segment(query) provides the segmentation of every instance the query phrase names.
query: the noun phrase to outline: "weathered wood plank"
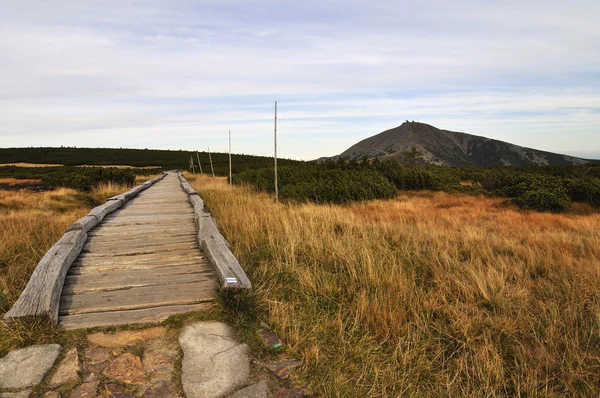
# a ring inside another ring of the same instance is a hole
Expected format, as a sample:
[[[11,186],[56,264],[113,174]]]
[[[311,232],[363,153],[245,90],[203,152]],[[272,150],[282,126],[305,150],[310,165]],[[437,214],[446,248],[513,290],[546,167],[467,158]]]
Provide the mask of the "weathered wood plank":
[[[200,258],[185,259],[170,261],[157,261],[149,263],[129,263],[107,264],[91,264],[84,266],[73,266],[69,271],[69,275],[86,275],[101,272],[110,272],[120,270],[135,270],[147,272],[153,272],[156,270],[163,268],[169,268],[181,266],[194,266],[203,269],[209,268],[212,269],[212,265],[206,257]]]
[[[193,213],[181,213],[170,215],[158,215],[154,216],[148,215],[134,215],[130,216],[126,215],[105,217],[103,225],[131,225],[152,223],[155,224],[161,224],[164,222],[177,222],[181,221],[192,220]]]
[[[195,260],[207,258],[206,256],[196,248],[195,249],[185,250],[174,252],[169,252],[155,253],[133,256],[102,257],[89,255],[85,253],[81,254],[73,264],[73,268],[77,266],[123,264],[123,265],[140,263],[142,264],[147,263],[151,264],[155,262],[171,262],[175,263],[184,260]]]
[[[103,292],[129,289],[133,287],[159,286],[174,285],[197,282],[214,281],[214,273],[209,271],[199,272],[198,266],[182,266],[178,267],[172,267],[153,270],[152,274],[142,274],[135,270],[122,270],[82,275],[69,275],[65,280],[65,284],[63,288],[63,294],[67,295],[69,294],[73,295],[91,292]],[[177,290],[177,285],[172,287]]]
[[[112,257],[133,256],[156,253],[163,253],[197,249],[198,247],[196,241],[191,243],[178,243],[149,246],[136,248],[114,248],[110,249],[108,248],[98,251],[91,251],[87,250],[81,251],[88,257]]]
[[[38,264],[22,294],[14,305],[4,316],[5,320],[10,321],[15,318],[29,316],[46,316],[55,323],[58,321],[59,301],[67,271],[79,254],[87,238],[85,230],[76,230],[67,233],[50,249]]]
[[[131,310],[170,305],[194,304],[210,300],[214,297],[216,290],[215,281],[211,281],[179,284],[175,290],[170,286],[133,287],[132,289],[107,292],[93,292],[74,295],[65,295],[61,296],[60,315],[66,315],[101,312]]]
[[[178,242],[187,242],[196,240],[196,234],[186,233],[182,234],[170,235],[167,237],[157,234],[153,236],[149,235],[126,235],[112,238],[99,236],[89,237],[84,247],[84,251],[87,248],[93,247],[97,248],[107,246],[114,246],[116,245],[120,247],[135,246],[146,246],[152,244],[158,244]]]
[[[102,228],[111,228],[125,226],[139,226],[147,225],[149,226],[153,225],[160,226],[167,226],[188,225],[193,224],[193,220],[189,220],[186,218],[172,219],[160,221],[149,218],[145,220],[139,220],[119,221],[118,219],[106,222],[102,224]]]
[[[160,225],[142,225],[134,227],[120,226],[122,227],[113,227],[105,229],[93,229],[87,234],[92,237],[101,236],[119,236],[117,235],[129,236],[133,233],[135,233],[139,236],[144,236],[154,234],[162,234],[162,235],[179,232],[183,233],[196,232],[195,223],[191,222],[184,225],[168,225],[164,226]]]
[[[65,329],[77,329],[110,326],[114,326],[141,323],[158,323],[163,321],[173,315],[198,311],[205,311],[211,309],[214,305],[210,302],[197,304],[154,307],[145,309],[122,311],[106,312],[61,316],[59,320],[60,326]]]

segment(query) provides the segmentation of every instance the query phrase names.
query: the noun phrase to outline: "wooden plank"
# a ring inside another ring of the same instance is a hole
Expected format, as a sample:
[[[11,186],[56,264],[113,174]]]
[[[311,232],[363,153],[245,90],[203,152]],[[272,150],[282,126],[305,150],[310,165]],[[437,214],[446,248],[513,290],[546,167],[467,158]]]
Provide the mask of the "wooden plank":
[[[93,241],[89,241],[83,246],[83,251],[90,252],[95,252],[103,250],[109,250],[117,248],[119,249],[142,248],[167,244],[185,243],[187,244],[192,243],[197,248],[196,237],[187,235],[189,236],[177,237],[171,237],[171,236],[159,238],[138,237],[138,239],[133,240],[107,241],[109,242]]]
[[[150,240],[155,241],[166,240],[170,239],[173,241],[186,238],[192,239],[196,239],[196,234],[193,232],[180,233],[176,232],[168,235],[160,234],[151,235],[145,234],[136,235],[130,234],[124,234],[121,236],[96,236],[88,237],[87,244],[118,244],[127,245],[146,242]]]
[[[204,262],[197,262],[187,265],[173,265],[166,267],[153,269],[152,272],[141,272],[120,268],[113,268],[103,269],[90,267],[90,271],[84,274],[78,274],[68,273],[65,279],[65,286],[71,284],[78,283],[82,284],[95,283],[106,283],[110,284],[112,279],[117,283],[123,283],[123,281],[119,281],[118,278],[128,278],[134,273],[139,278],[151,278],[155,276],[164,276],[180,274],[200,273],[205,274],[210,273],[214,273],[213,267],[206,267]]]
[[[164,226],[160,225],[156,226],[149,225],[145,225],[134,227],[117,227],[102,229],[93,229],[87,234],[91,237],[100,236],[116,236],[120,235],[127,236],[133,233],[138,236],[142,236],[154,234],[159,234],[163,235],[171,233],[195,233],[196,229],[194,223],[190,223],[183,226],[177,225],[168,225]]]
[[[121,270],[109,272],[98,272],[93,274],[81,275],[70,275],[65,280],[65,284],[63,288],[63,294],[69,294],[73,295],[91,292],[126,290],[134,287],[157,286],[176,285],[172,288],[177,289],[177,284],[210,281],[214,281],[214,276],[212,270],[204,270],[204,272],[197,266],[184,266],[180,267],[170,267],[157,270],[153,270],[152,274],[144,273],[134,270]]]
[[[133,256],[156,253],[164,253],[178,251],[197,249],[198,247],[196,242],[191,243],[178,243],[148,246],[144,247],[124,248],[122,249],[118,248],[106,249],[99,251],[81,251],[88,257],[112,257]]]
[[[196,257],[184,257],[168,259],[159,259],[149,262],[132,261],[114,262],[100,262],[94,263],[90,262],[83,265],[75,265],[70,268],[69,275],[84,274],[88,274],[101,271],[105,272],[113,270],[152,270],[152,272],[159,268],[163,268],[174,267],[184,265],[195,265],[213,269],[212,265],[206,257],[194,256]],[[97,258],[102,260],[107,258]]]
[[[129,224],[146,223],[153,223],[155,224],[184,221],[187,220],[192,220],[193,213],[179,213],[171,215],[123,215],[106,217],[102,225],[104,226],[109,225]]]
[[[149,218],[145,220],[138,220],[120,221],[116,220],[104,223],[100,226],[103,228],[113,228],[115,227],[139,225],[142,226],[146,225],[151,226],[151,225],[158,226],[171,226],[169,227],[180,225],[186,226],[190,225],[194,225],[193,220],[188,220],[187,218],[183,218],[170,220],[162,220],[162,222],[157,220],[153,220]]]
[[[31,277],[26,287],[13,307],[4,315],[4,319],[10,322],[14,318],[29,316],[46,316],[55,323],[58,321],[59,301],[67,271],[79,254],[88,236],[84,230],[77,230],[66,233],[46,254],[38,264]]]
[[[151,212],[156,215],[166,215],[164,216],[175,214],[193,214],[193,209],[189,204],[185,206],[169,206],[169,208],[164,208],[167,206],[144,206],[144,208],[138,207],[131,208],[125,209],[121,209],[110,215],[111,216],[130,216],[147,215]]]
[[[193,258],[191,259],[184,259],[177,261],[157,261],[150,263],[131,263],[109,264],[98,264],[82,266],[75,266],[70,268],[68,275],[83,275],[94,274],[100,272],[110,272],[118,270],[130,270],[149,271],[154,272],[159,269],[164,268],[171,268],[181,266],[199,266],[205,269],[215,269],[207,258]]]
[[[65,329],[77,329],[97,327],[114,326],[142,323],[158,323],[163,321],[173,315],[191,312],[210,310],[214,305],[210,302],[197,304],[154,307],[145,309],[124,311],[119,311],[61,316],[59,320],[59,325]]]
[[[173,252],[154,253],[135,256],[128,256],[106,257],[92,256],[85,253],[81,254],[73,263],[73,267],[80,266],[96,265],[129,264],[164,262],[173,262],[173,263],[184,260],[203,259],[207,257],[200,251],[196,248],[194,249]]]
[[[175,290],[170,286],[134,287],[130,289],[108,292],[93,292],[75,295],[65,295],[61,296],[60,315],[67,315],[97,312],[119,311],[139,309],[161,306],[174,305],[195,304],[211,300],[217,291],[215,281],[211,281],[179,284]]]

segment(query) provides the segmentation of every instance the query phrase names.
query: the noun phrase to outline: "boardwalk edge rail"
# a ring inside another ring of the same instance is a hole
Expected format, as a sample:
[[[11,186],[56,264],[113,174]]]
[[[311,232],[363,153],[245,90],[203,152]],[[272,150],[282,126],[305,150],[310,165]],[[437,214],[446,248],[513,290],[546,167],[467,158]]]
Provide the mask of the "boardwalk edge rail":
[[[229,289],[251,289],[251,283],[237,260],[230,250],[227,242],[219,230],[215,220],[205,211],[204,202],[201,198],[198,193],[189,183],[179,171],[179,179],[181,184],[181,188],[188,194],[188,199],[194,209],[195,218],[197,229],[197,238],[199,246],[205,253],[217,271],[219,276],[222,288]]]
[[[26,287],[12,307],[3,317],[4,322],[11,323],[17,318],[39,316],[46,317],[49,321],[58,324],[59,302],[67,272],[82,250],[87,238],[87,232],[100,223],[104,217],[122,207],[126,202],[165,177],[167,173],[163,172],[161,176],[145,182],[122,194],[109,198],[106,203],[94,208],[86,215],[71,225],[60,240],[52,246],[40,261],[33,272]]]

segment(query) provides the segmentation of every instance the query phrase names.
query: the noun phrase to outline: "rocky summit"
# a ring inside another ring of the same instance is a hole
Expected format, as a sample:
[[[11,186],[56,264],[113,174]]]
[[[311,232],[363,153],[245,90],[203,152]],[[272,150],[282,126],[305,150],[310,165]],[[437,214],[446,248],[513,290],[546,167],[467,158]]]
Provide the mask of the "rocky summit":
[[[473,165],[478,166],[515,166],[538,165],[562,165],[585,164],[591,162],[585,159],[528,148],[497,140],[475,135],[439,129],[435,127],[424,123],[408,121],[397,127],[365,139],[352,146],[342,153],[331,159],[355,160],[359,161],[365,157],[369,159],[392,160],[408,163],[411,149],[415,148],[419,155],[418,160],[421,164],[431,164],[451,166]],[[414,162],[414,155],[410,160]]]

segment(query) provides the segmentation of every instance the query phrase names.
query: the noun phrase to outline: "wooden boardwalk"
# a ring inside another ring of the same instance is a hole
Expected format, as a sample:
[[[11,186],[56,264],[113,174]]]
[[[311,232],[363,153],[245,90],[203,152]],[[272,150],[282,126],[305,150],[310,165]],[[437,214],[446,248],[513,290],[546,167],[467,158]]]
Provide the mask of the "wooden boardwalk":
[[[197,233],[193,207],[188,200],[188,195],[182,189],[177,174],[169,173],[165,178],[141,193],[118,210],[105,217],[103,221],[90,231],[82,251],[70,268],[65,280],[59,306],[59,324],[66,329],[135,323],[160,320],[174,314],[198,310],[209,306],[217,291],[217,277],[214,267],[198,246]]]

